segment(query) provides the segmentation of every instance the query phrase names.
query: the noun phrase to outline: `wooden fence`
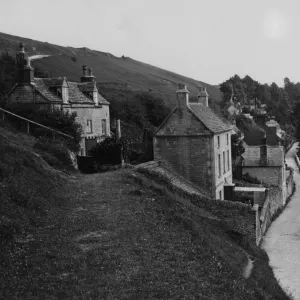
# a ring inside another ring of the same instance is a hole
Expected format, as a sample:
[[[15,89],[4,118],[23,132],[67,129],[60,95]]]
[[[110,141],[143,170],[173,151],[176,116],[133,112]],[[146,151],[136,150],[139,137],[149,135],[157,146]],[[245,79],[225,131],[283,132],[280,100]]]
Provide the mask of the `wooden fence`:
[[[35,126],[42,128],[52,133],[53,138],[55,138],[58,134],[58,136],[62,136],[69,139],[74,139],[72,136],[59,131],[54,129],[35,122],[13,113],[4,109],[0,108],[0,110],[2,114],[2,122],[4,123],[6,120],[6,115],[8,115],[18,119],[24,121],[24,122],[26,126],[26,133],[29,134],[31,133],[30,126],[34,125]]]

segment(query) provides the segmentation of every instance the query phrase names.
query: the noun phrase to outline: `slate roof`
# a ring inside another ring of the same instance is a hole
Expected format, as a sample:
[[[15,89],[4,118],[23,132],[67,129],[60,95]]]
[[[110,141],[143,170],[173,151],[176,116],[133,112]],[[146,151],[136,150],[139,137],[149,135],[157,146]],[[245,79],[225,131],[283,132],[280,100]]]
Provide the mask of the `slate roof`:
[[[77,83],[79,89],[83,92],[92,92],[96,89],[97,90],[96,84],[92,82],[86,82],[84,83]],[[98,100],[99,104],[106,104],[108,105],[109,103],[103,96],[98,93]]]
[[[94,101],[84,94],[84,92],[93,92],[95,87],[94,83],[90,82],[85,83],[71,82],[66,81],[68,85],[69,99],[69,103],[88,104],[94,104]],[[62,86],[64,78],[58,77],[60,78],[34,78],[33,84],[37,92],[38,92],[45,98],[49,101],[54,102],[62,102],[62,99],[57,96],[48,89],[51,87],[57,87]],[[109,102],[107,101],[98,93],[98,104],[104,104],[109,105]]]
[[[72,103],[85,103],[94,104],[93,100],[84,95],[84,93],[79,89],[78,84],[79,83],[73,82],[69,82],[69,101]]]
[[[218,133],[231,130],[231,128],[223,121],[208,107],[202,104],[197,104],[189,103],[189,107],[190,109],[193,113],[210,131],[214,133]]]
[[[36,90],[37,91],[45,98],[49,101],[54,102],[62,102],[62,99],[61,99],[55,95],[51,92],[50,92],[48,88],[49,86],[46,84],[45,83],[43,78],[34,78],[33,84]]]

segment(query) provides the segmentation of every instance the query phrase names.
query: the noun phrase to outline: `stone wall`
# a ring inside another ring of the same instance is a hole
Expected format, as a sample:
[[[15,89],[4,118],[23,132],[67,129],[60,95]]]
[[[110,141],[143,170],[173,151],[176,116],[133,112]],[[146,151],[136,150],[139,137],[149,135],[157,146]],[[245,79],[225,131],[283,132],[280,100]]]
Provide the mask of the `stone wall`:
[[[286,186],[287,193],[287,197],[289,197],[292,193],[294,188],[294,184],[293,175],[291,171],[291,174],[287,177],[286,182],[287,188]]]
[[[243,175],[247,173],[251,176],[251,177],[256,178],[260,181],[267,184],[272,185],[282,186],[282,167],[243,167],[242,169],[242,173]]]
[[[211,141],[210,136],[204,136],[200,137],[194,136],[156,136],[154,139],[154,160],[162,162],[162,165],[172,169],[188,180],[195,184],[200,186],[211,194],[212,192],[212,168],[211,164],[212,160],[212,152],[210,147]]]
[[[101,136],[105,135],[110,136],[110,126],[109,109],[109,105],[104,105],[97,107],[92,106],[90,107],[84,107],[74,106],[67,108],[68,111],[77,113],[76,121],[82,125],[83,131],[83,138],[96,138],[97,142],[101,142]],[[86,150],[85,143],[85,139],[83,139],[81,144],[82,150],[82,155],[87,155]],[[88,132],[87,124],[87,120],[92,120],[92,132]],[[106,135],[102,130],[102,119],[106,120]]]

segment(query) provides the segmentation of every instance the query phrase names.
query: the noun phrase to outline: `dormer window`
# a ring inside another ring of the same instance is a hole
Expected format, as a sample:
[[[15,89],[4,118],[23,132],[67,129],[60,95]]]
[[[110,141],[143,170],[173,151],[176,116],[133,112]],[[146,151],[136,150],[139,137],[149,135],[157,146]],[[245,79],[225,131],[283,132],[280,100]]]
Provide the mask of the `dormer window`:
[[[83,92],[85,96],[91,100],[93,100],[93,94],[94,93],[85,91]]]
[[[60,98],[61,100],[62,98],[62,88],[60,87],[49,87],[49,91],[55,95],[56,96]]]

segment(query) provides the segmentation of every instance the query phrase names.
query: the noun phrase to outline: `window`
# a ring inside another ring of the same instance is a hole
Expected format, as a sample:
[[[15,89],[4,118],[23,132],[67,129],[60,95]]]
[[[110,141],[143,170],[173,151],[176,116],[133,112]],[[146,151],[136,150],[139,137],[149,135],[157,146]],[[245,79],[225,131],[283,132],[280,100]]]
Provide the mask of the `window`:
[[[92,133],[92,120],[87,120],[86,129],[86,133]]]
[[[230,169],[230,155],[229,157],[230,154],[228,149],[227,151],[227,164],[228,170],[227,168],[228,172]]]
[[[218,154],[218,162],[219,174],[219,178],[221,175],[221,156],[222,155]]]
[[[217,147],[220,148],[220,136],[217,136]]]
[[[226,159],[225,154],[226,154],[224,150],[223,153],[223,172],[226,173]]]
[[[227,145],[229,145],[229,134],[227,134],[226,137],[227,141]]]
[[[58,87],[49,87],[49,91],[55,95],[56,96],[60,98],[61,100],[62,98],[62,89]]]
[[[106,125],[106,119],[102,119],[102,133],[103,135],[107,135],[107,125],[106,127],[107,123]]]

